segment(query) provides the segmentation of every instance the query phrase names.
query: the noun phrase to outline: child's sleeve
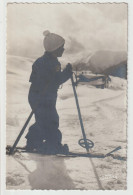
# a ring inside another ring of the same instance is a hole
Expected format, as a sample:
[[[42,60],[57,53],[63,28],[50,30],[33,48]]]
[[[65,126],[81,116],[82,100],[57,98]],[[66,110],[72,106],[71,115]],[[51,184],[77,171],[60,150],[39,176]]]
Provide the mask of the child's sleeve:
[[[66,67],[64,70],[59,72],[57,76],[57,81],[59,85],[60,85],[67,81],[72,75],[72,71],[68,71]]]

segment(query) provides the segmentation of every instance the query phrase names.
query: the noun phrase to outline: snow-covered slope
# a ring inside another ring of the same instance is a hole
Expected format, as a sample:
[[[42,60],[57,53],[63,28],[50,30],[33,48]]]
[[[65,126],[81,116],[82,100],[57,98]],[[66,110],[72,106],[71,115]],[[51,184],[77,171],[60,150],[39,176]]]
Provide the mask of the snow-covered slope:
[[[7,156],[7,189],[86,189],[90,190],[107,189],[121,190],[126,189],[126,161],[115,159],[111,157],[107,157],[103,159],[97,158],[92,159],[80,157],[75,158],[51,157],[39,155],[22,153],[17,153],[13,156]],[[92,140],[95,145],[91,152],[105,153],[109,152],[120,145],[123,148],[115,153],[121,156],[126,156],[126,80],[121,79],[119,78],[111,77],[112,81],[110,88],[106,89],[98,89],[92,86],[86,85],[79,85],[77,88],[77,92],[87,138]],[[28,100],[27,100],[29,85],[28,81],[30,74],[33,60],[23,57],[9,56],[7,62],[7,129],[6,144],[13,144],[16,138],[28,116],[31,110],[28,104]],[[78,140],[82,138],[74,96],[70,80],[62,86],[64,87],[58,90],[58,95],[57,108],[60,118],[60,129],[63,134],[63,143],[67,143],[71,151],[80,152],[85,152],[85,150],[78,145]],[[33,117],[19,143],[19,146],[24,146],[26,141],[24,137],[29,127],[34,121],[34,117]],[[97,172],[97,177],[95,172]]]

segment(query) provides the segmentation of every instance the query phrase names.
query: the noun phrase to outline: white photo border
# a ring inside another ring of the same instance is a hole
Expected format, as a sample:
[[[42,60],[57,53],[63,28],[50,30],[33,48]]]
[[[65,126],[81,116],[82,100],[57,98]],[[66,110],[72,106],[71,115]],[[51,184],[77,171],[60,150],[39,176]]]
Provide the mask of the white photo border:
[[[128,194],[128,195],[133,193],[133,182],[132,184],[133,178],[133,140],[132,142],[133,136],[133,129],[132,131],[133,123],[133,89],[132,85],[133,81],[133,53],[132,55],[133,47],[133,21],[132,23],[133,15],[133,1],[131,0],[123,0],[125,1],[117,0],[118,1],[110,0],[111,1],[103,0],[97,1],[91,0],[89,1],[85,0],[81,1],[73,0],[51,0],[47,1],[41,0],[1,0],[0,7],[0,134],[1,144],[0,148],[1,152],[0,153],[1,157],[0,170],[1,175],[0,180],[1,195],[40,195],[47,194],[54,195],[58,194],[59,195],[63,193],[64,195],[69,194],[85,194],[91,193],[92,195],[97,193],[100,195],[104,193],[105,194],[118,194],[122,195],[124,194]],[[128,104],[128,119],[127,123],[128,131],[127,137],[128,135],[128,151],[127,158],[128,156],[127,167],[127,190],[124,191],[120,190],[115,191],[113,190],[98,191],[94,190],[93,191],[87,190],[88,191],[72,190],[73,191],[61,190],[58,191],[50,190],[6,190],[5,181],[5,171],[6,167],[5,152],[5,139],[6,135],[5,132],[6,126],[5,128],[6,114],[6,7],[7,3],[73,3],[71,2],[80,3],[127,3],[128,5],[128,100],[127,98]]]

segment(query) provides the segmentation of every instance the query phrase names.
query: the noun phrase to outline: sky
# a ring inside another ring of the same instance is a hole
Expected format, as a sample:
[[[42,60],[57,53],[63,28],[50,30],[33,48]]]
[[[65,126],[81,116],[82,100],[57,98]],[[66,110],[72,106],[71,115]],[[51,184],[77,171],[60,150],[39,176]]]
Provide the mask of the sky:
[[[76,55],[81,51],[87,53],[98,50],[109,50],[116,51],[127,50],[127,3],[108,3],[104,4],[100,3],[91,4],[87,3],[80,4],[76,3],[66,4],[34,4],[36,3],[29,4],[13,3],[7,5],[7,52],[8,54],[25,56],[29,57],[33,57],[42,55],[44,51],[43,44],[43,38],[44,40],[43,31],[48,30],[51,32],[56,33],[64,37],[66,41],[65,44],[65,55],[71,54]]]

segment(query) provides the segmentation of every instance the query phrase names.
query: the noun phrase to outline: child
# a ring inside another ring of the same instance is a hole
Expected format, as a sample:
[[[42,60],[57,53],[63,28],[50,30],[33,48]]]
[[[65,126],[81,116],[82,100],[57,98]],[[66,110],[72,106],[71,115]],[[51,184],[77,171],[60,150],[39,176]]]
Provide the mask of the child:
[[[26,150],[32,150],[36,149],[38,151],[43,150],[43,152],[58,153],[68,149],[66,144],[63,146],[61,143],[62,135],[59,129],[58,130],[59,124],[59,117],[57,113],[56,108],[57,92],[60,85],[68,80],[72,75],[72,68],[71,64],[67,64],[66,68],[61,72],[61,65],[57,58],[62,56],[64,49],[65,40],[60,36],[45,30],[44,34],[45,36],[43,44],[44,44],[45,52],[43,56],[37,59],[34,63],[32,67],[32,72],[30,78],[31,86],[29,92],[29,103],[31,107],[34,112],[36,122],[29,128],[29,132],[26,136],[27,141]]]

